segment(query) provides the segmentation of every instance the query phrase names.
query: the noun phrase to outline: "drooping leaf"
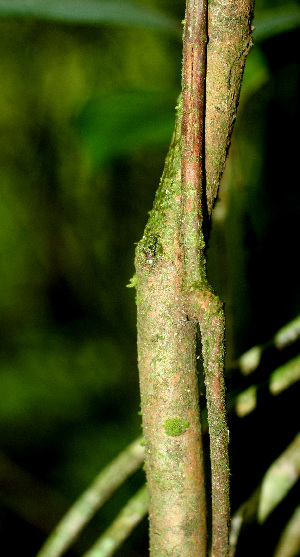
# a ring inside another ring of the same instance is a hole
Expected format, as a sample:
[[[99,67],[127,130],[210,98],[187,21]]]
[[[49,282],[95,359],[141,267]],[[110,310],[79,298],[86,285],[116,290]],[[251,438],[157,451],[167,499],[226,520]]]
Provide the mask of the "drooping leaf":
[[[236,401],[235,406],[236,412],[239,417],[243,417],[255,410],[257,403],[257,389],[255,385],[253,385],[238,395]]]
[[[46,0],[0,0],[0,18],[7,18],[35,18],[69,24],[82,25],[104,25],[102,24],[142,27],[169,33],[181,40],[182,30],[179,21],[170,15],[155,8],[140,4],[133,0],[54,0],[50,2]],[[298,28],[300,24],[300,5],[292,3],[285,6],[280,6],[260,13],[255,17],[254,24],[255,29],[253,35],[256,44],[270,37]]]
[[[174,18],[158,10],[136,2],[132,0],[23,0],[0,0],[0,17],[17,17],[34,18],[71,24],[82,25],[101,25],[105,24],[116,25],[142,27],[166,32],[180,36],[181,34],[180,24]]]
[[[99,167],[114,157],[129,153],[142,146],[165,144],[169,142],[173,131],[176,97],[176,93],[167,91],[150,90],[146,91],[129,91],[121,93],[114,93],[103,95],[90,101],[83,110],[77,119],[76,126],[91,159],[93,165]]]
[[[269,515],[283,499],[298,480],[300,473],[300,434],[298,434],[290,445],[270,467],[264,477],[262,484],[258,512],[258,519],[260,523],[263,523]]]
[[[291,518],[284,529],[279,542],[277,546],[276,551],[273,557],[296,557],[299,555],[300,547],[300,506],[298,506],[294,512]]]
[[[278,368],[271,374],[269,387],[272,394],[276,395],[289,387],[293,384],[300,380],[300,355],[299,355]]]
[[[262,50],[258,45],[255,48],[251,50],[247,58],[245,68],[241,92],[240,105],[243,106],[247,100],[263,86],[267,81],[270,77],[270,73],[267,62]]]
[[[295,319],[280,329],[276,334],[274,338],[274,343],[277,348],[281,349],[291,344],[300,338],[300,316],[298,315]]]
[[[269,390],[273,395],[277,395],[300,380],[300,355],[290,360],[281,366],[275,369],[271,374],[269,382]],[[235,409],[238,416],[241,417],[245,416],[255,410],[257,403],[257,385],[252,385],[239,394],[237,396],[235,403]],[[243,366],[251,365],[250,355],[256,356],[254,350],[260,347],[255,347],[244,354],[240,361],[245,362]],[[257,360],[253,360],[253,364],[257,362]],[[243,372],[248,370],[244,367]],[[247,362],[247,358],[249,358],[249,363]],[[251,367],[250,372],[254,370]]]
[[[263,350],[263,346],[256,345],[240,356],[239,360],[239,364],[242,374],[246,376],[250,374],[257,369],[260,363]]]
[[[255,29],[253,35],[254,43],[260,42],[274,36],[300,27],[300,5],[292,3],[284,6],[281,6],[262,12],[254,18],[254,25]]]

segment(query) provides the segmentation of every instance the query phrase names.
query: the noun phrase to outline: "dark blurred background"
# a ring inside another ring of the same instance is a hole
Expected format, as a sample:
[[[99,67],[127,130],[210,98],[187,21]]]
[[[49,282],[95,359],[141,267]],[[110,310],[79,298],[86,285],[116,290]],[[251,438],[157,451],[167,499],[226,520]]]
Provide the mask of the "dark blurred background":
[[[123,0],[124,19],[111,15],[106,21],[83,22],[73,9],[73,21],[68,20],[71,1],[60,0],[66,7],[66,19],[13,11],[11,2],[0,2],[0,371],[0,519],[2,555],[35,554],[62,514],[107,463],[141,433],[136,348],[136,318],[134,290],[125,288],[134,272],[134,243],[141,238],[160,178],[174,123],[174,109],[180,89],[181,67],[181,25],[185,4],[183,0],[147,0],[134,3],[153,14],[152,20],[131,13],[133,2]],[[266,345],[280,327],[300,314],[299,271],[299,58],[300,3],[269,0],[256,0],[254,46],[248,58],[236,127],[213,223],[208,260],[210,279],[227,306],[227,362],[229,385],[240,355],[255,345]],[[233,511],[251,494],[267,468],[293,438],[298,428],[296,395],[287,390],[277,409],[264,404],[262,412],[253,419],[232,417],[232,469]],[[77,546],[68,555],[80,555],[113,518],[120,507],[144,481],[142,470],[131,478],[97,516]],[[145,520],[117,555],[132,557],[147,555],[147,524]],[[273,527],[258,535],[264,556],[272,555],[280,532],[270,535]],[[275,359],[267,368],[270,373],[281,361]],[[259,451],[267,436],[266,456]],[[105,3],[99,0],[99,20]],[[244,547],[237,555],[249,555]]]

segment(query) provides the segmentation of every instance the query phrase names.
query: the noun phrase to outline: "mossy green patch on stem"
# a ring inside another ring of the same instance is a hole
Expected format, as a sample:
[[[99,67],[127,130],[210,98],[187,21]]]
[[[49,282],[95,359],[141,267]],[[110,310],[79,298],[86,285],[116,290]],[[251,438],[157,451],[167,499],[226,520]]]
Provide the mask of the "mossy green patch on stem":
[[[129,284],[126,285],[127,288],[136,288],[138,284],[138,279],[136,274],[134,274],[132,278],[129,279]]]
[[[169,418],[164,421],[163,426],[166,434],[174,437],[179,436],[186,432],[189,426],[189,422],[185,419],[183,419],[179,417],[172,417],[174,418]]]

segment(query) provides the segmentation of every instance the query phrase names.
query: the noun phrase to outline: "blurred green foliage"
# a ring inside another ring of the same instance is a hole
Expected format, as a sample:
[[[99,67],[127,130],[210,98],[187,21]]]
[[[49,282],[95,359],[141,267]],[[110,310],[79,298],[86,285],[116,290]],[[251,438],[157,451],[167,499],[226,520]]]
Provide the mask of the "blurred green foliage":
[[[0,2],[0,283],[0,395],[0,450],[40,482],[65,495],[66,503],[76,498],[101,468],[140,433],[134,294],[125,287],[133,273],[134,242],[140,240],[159,180],[172,132],[176,100],[180,90],[181,57],[180,22],[184,14],[184,1],[159,0],[143,2],[88,2],[70,1],[29,3],[14,0]],[[262,406],[258,405],[268,376],[292,357],[297,359],[297,345],[284,356],[278,350],[259,377],[234,384],[234,369],[241,353],[255,344],[267,344],[279,328],[300,313],[298,278],[299,181],[297,164],[299,147],[299,3],[267,0],[256,0],[254,46],[248,58],[236,128],[214,218],[208,260],[211,281],[227,304],[227,354],[229,399],[259,383],[257,409],[247,417],[231,416],[233,511],[251,494],[273,461],[293,439],[297,430],[296,397],[291,387]],[[35,554],[47,534],[26,510],[30,502],[22,500],[19,482],[8,485],[0,472],[0,525],[3,553],[17,554],[26,547],[28,554]],[[292,499],[277,520],[278,536],[270,542],[274,513],[259,530],[247,529],[237,555],[250,555],[253,550],[249,537],[262,545],[264,555],[272,555],[282,527],[293,507]],[[133,478],[102,512],[93,534],[116,514],[115,507],[126,500],[143,481],[142,473]],[[146,525],[119,555],[147,555]],[[49,518],[49,530],[60,516]],[[40,500],[41,512],[48,503]]]

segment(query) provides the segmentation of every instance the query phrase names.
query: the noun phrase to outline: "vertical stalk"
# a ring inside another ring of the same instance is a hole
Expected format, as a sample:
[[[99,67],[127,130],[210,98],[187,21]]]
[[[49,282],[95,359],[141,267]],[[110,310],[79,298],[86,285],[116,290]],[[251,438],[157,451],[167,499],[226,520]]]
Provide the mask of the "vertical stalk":
[[[149,495],[150,553],[152,557],[206,557],[206,509],[198,385],[196,365],[196,324],[187,320],[182,304],[181,295],[182,271],[179,244],[179,229],[181,188],[180,181],[181,129],[182,109],[179,105],[175,131],[160,187],[143,237],[136,249],[138,336],[138,351],[143,429],[145,440],[145,465]]]
[[[202,335],[203,359],[205,375],[210,443],[212,483],[212,552],[214,556],[228,555],[230,505],[229,498],[229,480],[228,439],[225,408],[225,391],[223,373],[224,349],[224,315],[222,306],[208,284],[206,276],[205,243],[204,232],[205,188],[203,166],[205,87],[207,29],[207,0],[187,0],[183,52],[183,114],[182,137],[182,211],[181,224],[184,273],[183,292],[185,310],[189,318],[198,321]]]
[[[203,234],[203,209],[202,202],[204,187],[203,179],[204,175],[204,129],[205,95],[206,54],[207,32],[207,0],[188,0],[186,7],[183,46],[182,88],[183,104],[182,137],[181,169],[182,191],[182,211],[181,228],[183,245],[184,273],[185,280],[189,283],[199,281],[199,273],[202,269],[205,262],[204,255],[205,242]]]
[[[212,557],[226,557],[229,553],[229,523],[230,515],[228,437],[226,414],[224,372],[224,340],[225,318],[222,304],[207,281],[205,252],[206,246],[204,231],[206,216],[211,214],[225,162],[236,111],[245,58],[250,46],[250,22],[252,2],[215,1],[210,3],[211,15],[209,29],[212,38],[208,60],[209,85],[214,78],[214,91],[210,87],[207,92],[207,111],[205,115],[205,83],[207,28],[207,0],[187,0],[183,52],[183,114],[182,137],[182,208],[181,221],[183,276],[182,295],[187,316],[199,323],[201,332],[203,360],[205,376],[210,444],[212,491]],[[205,116],[208,141],[204,136],[204,126]],[[204,162],[204,143],[206,147],[207,157]],[[227,34],[230,29],[235,31],[234,35]],[[203,170],[205,162],[206,183]],[[215,62],[210,69],[210,60]],[[215,57],[217,50],[220,60]]]
[[[183,100],[179,103],[174,134],[161,182],[143,237],[137,246],[135,263],[136,269],[138,332],[138,351],[142,415],[146,450],[145,465],[149,495],[150,545],[151,557],[206,557],[206,510],[200,418],[196,368],[196,338],[197,322],[200,326],[206,386],[210,441],[212,482],[212,557],[228,556],[229,495],[228,436],[225,409],[225,390],[223,374],[224,348],[224,314],[222,305],[207,280],[206,274],[204,226],[212,211],[225,161],[236,112],[245,59],[250,46],[250,23],[253,0],[211,0],[209,6],[206,87],[205,91],[207,0],[187,0],[184,40],[183,85]]]

